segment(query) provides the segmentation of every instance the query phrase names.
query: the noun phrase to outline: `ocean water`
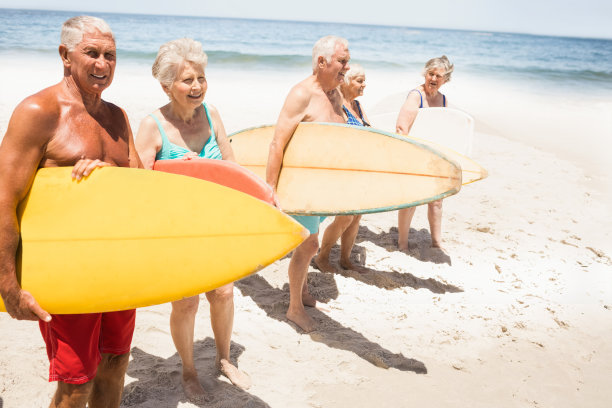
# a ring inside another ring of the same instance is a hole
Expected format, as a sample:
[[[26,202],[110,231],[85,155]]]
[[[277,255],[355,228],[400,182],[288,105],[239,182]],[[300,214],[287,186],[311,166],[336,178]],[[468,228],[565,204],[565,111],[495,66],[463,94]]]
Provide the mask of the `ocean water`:
[[[210,64],[248,70],[309,70],[312,44],[323,35],[333,34],[348,38],[353,61],[361,63],[367,70],[406,71],[420,71],[425,61],[434,56],[447,55],[456,67],[456,71],[469,76],[520,83],[525,87],[538,89],[553,88],[561,92],[579,87],[584,91],[601,95],[612,94],[612,40],[540,36],[517,34],[366,25],[215,18],[92,13],[108,21],[116,36],[119,61],[141,62],[150,66],[160,45],[166,41],[182,37],[191,37],[202,42],[209,56]],[[31,53],[56,54],[61,24],[68,18],[83,13],[79,12],[0,9],[0,53]]]
[[[494,133],[554,154],[578,164],[588,176],[604,185],[612,198],[612,183],[607,174],[612,157],[612,40],[558,37],[503,33],[366,25],[195,17],[92,13],[106,20],[115,34],[118,50],[118,65],[113,85],[105,94],[105,98],[126,109],[134,130],[143,117],[167,101],[151,74],[151,66],[160,45],[175,38],[190,37],[201,41],[209,56],[207,72],[209,87],[206,98],[223,113],[226,129],[230,132],[253,126],[274,123],[289,88],[311,72],[311,52],[313,43],[323,35],[333,34],[348,38],[352,62],[359,62],[366,69],[367,87],[361,101],[372,123],[385,130],[393,131],[397,114],[409,90],[422,83],[421,70],[427,59],[445,54],[455,65],[452,81],[442,87],[451,105],[467,112],[475,118],[477,132]],[[61,24],[70,17],[88,13],[79,12],[0,9],[0,137],[4,134],[12,109],[25,97],[51,84],[61,77],[61,66],[57,54]],[[32,75],[38,69],[41,75]]]

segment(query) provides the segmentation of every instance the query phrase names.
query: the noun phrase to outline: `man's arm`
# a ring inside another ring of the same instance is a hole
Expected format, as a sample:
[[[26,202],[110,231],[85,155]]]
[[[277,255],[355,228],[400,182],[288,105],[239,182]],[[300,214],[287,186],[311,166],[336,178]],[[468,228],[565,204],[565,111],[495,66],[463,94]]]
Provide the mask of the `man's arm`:
[[[20,238],[20,232],[16,209],[29,190],[50,138],[57,126],[57,119],[60,113],[48,108],[51,104],[45,102],[43,97],[35,96],[27,99],[16,108],[12,116],[0,148],[0,293],[9,314],[15,319],[34,320],[41,319],[47,321],[51,319],[50,315],[40,307],[30,293],[21,289],[16,277],[16,256]]]
[[[310,98],[308,92],[299,85],[291,90],[280,113],[275,129],[273,139],[270,145],[268,160],[266,168],[266,180],[276,193],[277,185],[285,148],[298,125],[305,117]]]

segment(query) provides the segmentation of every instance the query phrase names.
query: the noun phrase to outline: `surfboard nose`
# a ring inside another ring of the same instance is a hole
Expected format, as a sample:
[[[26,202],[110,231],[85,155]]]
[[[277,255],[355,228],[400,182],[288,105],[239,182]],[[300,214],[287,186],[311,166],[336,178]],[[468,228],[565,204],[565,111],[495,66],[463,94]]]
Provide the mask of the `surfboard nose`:
[[[300,231],[300,234],[303,240],[304,240],[310,236],[310,234],[309,230],[303,227],[302,227]]]

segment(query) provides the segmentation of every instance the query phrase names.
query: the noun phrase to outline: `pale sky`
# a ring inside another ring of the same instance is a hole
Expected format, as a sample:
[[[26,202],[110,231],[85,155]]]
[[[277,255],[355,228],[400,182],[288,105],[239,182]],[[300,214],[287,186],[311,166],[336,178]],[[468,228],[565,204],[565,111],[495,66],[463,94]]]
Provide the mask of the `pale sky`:
[[[510,32],[551,35],[604,38],[612,39],[612,0],[606,0],[453,0],[415,1],[403,0],[360,0],[346,1],[312,0],[296,2],[289,0],[218,0],[214,1],[198,0],[167,0],[163,1],[141,0],[105,0],[98,2],[87,2],[80,0],[0,0],[0,8],[21,8],[66,10],[88,12],[104,12],[183,15],[329,22],[344,22],[368,24]]]

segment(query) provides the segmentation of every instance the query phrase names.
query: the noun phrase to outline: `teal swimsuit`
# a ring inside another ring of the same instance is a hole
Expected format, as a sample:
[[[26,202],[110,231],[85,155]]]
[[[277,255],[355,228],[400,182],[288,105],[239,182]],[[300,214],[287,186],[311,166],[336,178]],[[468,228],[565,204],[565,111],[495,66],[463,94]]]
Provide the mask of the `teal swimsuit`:
[[[319,227],[322,222],[328,217],[324,216],[315,216],[299,215],[295,215],[289,214],[289,215],[307,229],[309,230],[310,234],[315,234],[319,231]]]
[[[156,160],[160,160],[177,159],[183,157],[186,153],[190,153],[192,151],[184,147],[179,146],[170,142],[158,118],[154,114],[150,114],[157,124],[160,133],[162,138],[162,146],[160,150],[156,155]],[[198,157],[222,160],[222,155],[217,143],[213,124],[206,104],[203,102],[204,109],[209,126],[211,130],[211,135],[205,144],[198,156]]]

